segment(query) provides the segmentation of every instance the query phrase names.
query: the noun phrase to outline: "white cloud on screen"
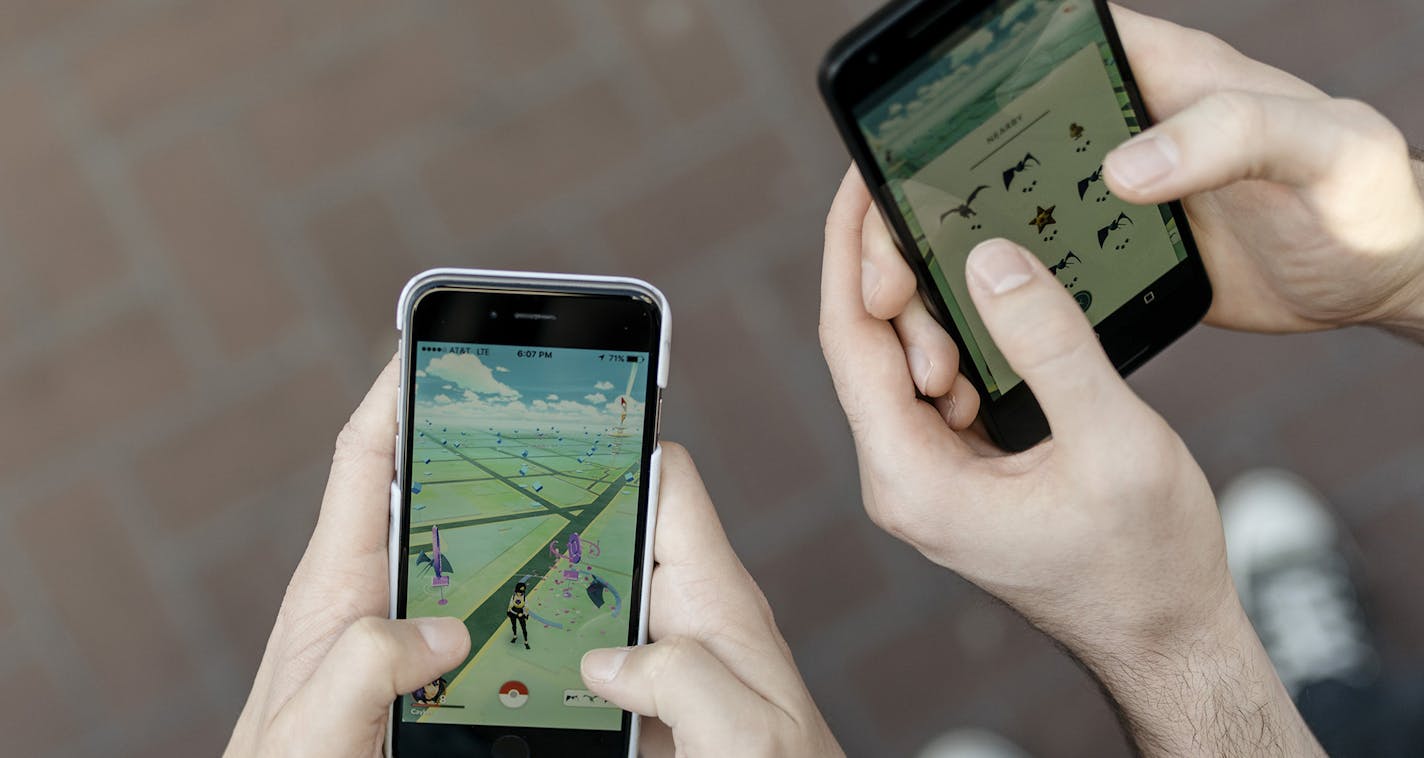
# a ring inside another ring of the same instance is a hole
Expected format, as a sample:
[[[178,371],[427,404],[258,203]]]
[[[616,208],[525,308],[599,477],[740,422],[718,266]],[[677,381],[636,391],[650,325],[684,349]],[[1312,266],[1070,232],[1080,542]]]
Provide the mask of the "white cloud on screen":
[[[483,395],[495,395],[508,398],[519,398],[521,393],[496,379],[492,370],[481,362],[478,357],[468,354],[447,353],[432,359],[426,369],[428,373],[459,385],[466,390]]]
[[[597,431],[617,425],[622,409],[617,400],[590,404],[569,400],[550,401],[539,399],[526,403],[522,400],[494,395],[482,396],[468,391],[463,400],[445,404],[436,399],[438,406],[422,402],[417,410],[424,414],[437,414],[439,419],[455,423],[465,422],[481,426],[524,428],[530,425],[551,425],[564,427],[564,431],[572,431],[586,426]],[[628,406],[628,426],[636,428],[644,412],[644,403],[630,400]]]

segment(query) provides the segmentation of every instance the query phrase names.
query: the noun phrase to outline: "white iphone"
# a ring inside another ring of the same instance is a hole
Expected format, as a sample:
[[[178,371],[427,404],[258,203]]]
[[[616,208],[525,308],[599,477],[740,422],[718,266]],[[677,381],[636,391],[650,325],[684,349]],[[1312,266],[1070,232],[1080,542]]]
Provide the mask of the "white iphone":
[[[668,374],[670,315],[666,300],[655,287],[635,279],[436,268],[409,281],[398,303],[401,373],[396,474],[391,501],[391,617],[448,616],[463,619],[471,634],[471,653],[457,668],[395,701],[388,733],[389,754],[398,758],[437,756],[567,756],[623,758],[637,755],[638,719],[584,689],[579,660],[588,649],[643,643],[646,637],[659,466],[659,405]]]

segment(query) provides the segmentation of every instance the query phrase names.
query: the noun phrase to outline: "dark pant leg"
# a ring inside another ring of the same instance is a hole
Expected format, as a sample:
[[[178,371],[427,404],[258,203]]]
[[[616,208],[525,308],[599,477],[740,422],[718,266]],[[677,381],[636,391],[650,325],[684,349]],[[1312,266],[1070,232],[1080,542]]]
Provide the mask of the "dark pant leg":
[[[1297,699],[1297,705],[1304,719],[1328,754],[1335,758],[1353,758],[1357,756],[1373,758],[1411,758],[1424,755],[1424,677],[1415,672],[1411,675],[1382,676],[1370,682],[1357,684],[1334,681],[1315,683],[1304,688]]]

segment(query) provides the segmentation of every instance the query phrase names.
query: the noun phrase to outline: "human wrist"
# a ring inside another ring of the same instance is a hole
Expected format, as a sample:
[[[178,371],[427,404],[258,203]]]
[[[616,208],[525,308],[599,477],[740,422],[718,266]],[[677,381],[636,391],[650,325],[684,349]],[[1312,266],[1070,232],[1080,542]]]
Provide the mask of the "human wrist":
[[[1081,652],[1081,660],[1100,683],[1116,707],[1120,721],[1142,756],[1197,754],[1250,754],[1321,755],[1320,749],[1297,712],[1233,591],[1193,622],[1153,635],[1136,634],[1118,639],[1110,650],[1101,645]]]
[[[1409,263],[1403,266],[1404,270],[1413,272],[1387,307],[1385,313],[1376,323],[1379,327],[1424,344],[1424,233],[1421,239],[1407,254]],[[1424,149],[1411,146],[1409,150],[1411,159],[1410,164],[1417,186],[1424,195]]]
[[[1373,325],[1417,342],[1424,343],[1424,237],[1406,255],[1405,264],[1401,266],[1402,285],[1379,309],[1376,316],[1367,321]]]

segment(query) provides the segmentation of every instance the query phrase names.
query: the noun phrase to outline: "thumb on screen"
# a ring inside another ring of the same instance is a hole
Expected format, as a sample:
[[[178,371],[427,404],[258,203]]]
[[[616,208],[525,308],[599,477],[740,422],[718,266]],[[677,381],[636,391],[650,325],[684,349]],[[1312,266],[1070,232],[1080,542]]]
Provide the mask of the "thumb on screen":
[[[672,729],[678,743],[690,754],[736,754],[723,752],[735,738],[727,733],[729,725],[754,725],[765,721],[766,701],[739,679],[697,639],[685,636],[671,636],[650,644],[626,648],[596,649],[585,654],[581,664],[582,677],[591,691],[625,709],[660,720]]]
[[[1107,406],[1132,395],[1103,350],[1082,309],[1043,264],[1027,250],[1005,239],[990,239],[972,250],[967,262],[967,278],[972,299],[993,340],[1015,372],[1023,378],[1039,402],[1056,438],[1083,434],[1100,426]]]
[[[393,699],[432,682],[460,664],[470,650],[469,632],[458,618],[426,618],[393,620],[368,617],[358,620],[343,632],[314,673],[282,711],[280,728],[272,730],[284,752],[336,755],[370,754],[372,739],[380,735]]]

